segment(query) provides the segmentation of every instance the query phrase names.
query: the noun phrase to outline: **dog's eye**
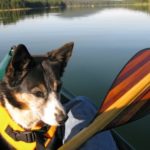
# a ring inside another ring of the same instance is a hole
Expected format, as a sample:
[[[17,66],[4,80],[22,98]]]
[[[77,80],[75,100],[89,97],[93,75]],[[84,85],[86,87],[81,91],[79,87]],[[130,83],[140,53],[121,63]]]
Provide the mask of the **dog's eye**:
[[[40,91],[38,91],[33,94],[38,97],[42,97],[43,98],[44,97],[44,93]]]

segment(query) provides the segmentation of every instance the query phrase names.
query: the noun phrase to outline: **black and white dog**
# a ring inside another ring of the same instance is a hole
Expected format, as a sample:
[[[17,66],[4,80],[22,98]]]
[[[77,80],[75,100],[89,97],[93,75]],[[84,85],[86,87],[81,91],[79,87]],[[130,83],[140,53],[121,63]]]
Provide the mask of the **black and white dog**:
[[[39,125],[42,127],[43,124],[47,124],[51,126],[59,126],[64,123],[67,117],[66,113],[60,101],[60,91],[62,83],[61,78],[68,61],[72,53],[73,45],[75,45],[71,42],[66,44],[60,48],[47,53],[46,55],[40,56],[31,56],[27,49],[24,45],[19,45],[14,49],[14,53],[12,57],[6,70],[6,73],[3,80],[0,83],[0,106],[7,111],[11,119],[17,124],[25,131],[32,131],[32,129]],[[0,145],[5,147],[4,143],[10,143],[4,138],[2,133],[0,133]],[[4,115],[4,118],[0,118],[0,120],[6,119]],[[7,147],[13,148],[13,146],[7,146]],[[1,120],[0,125],[1,127]]]

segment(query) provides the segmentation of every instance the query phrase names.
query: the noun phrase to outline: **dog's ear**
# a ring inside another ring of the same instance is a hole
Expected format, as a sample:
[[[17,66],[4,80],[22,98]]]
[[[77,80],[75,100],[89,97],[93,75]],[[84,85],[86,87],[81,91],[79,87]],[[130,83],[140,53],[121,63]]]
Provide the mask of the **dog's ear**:
[[[21,44],[17,46],[14,50],[14,52],[9,64],[6,70],[6,80],[9,84],[9,85],[13,87],[17,85],[23,78],[26,74],[27,72],[31,67],[32,64],[33,66],[33,59],[29,53],[27,49],[24,45]]]
[[[61,47],[52,51],[47,53],[48,57],[50,61],[53,61],[59,64],[60,68],[59,67],[60,71],[60,77],[61,77],[63,73],[69,59],[71,57],[74,44],[73,42],[69,42],[71,43],[67,43]]]

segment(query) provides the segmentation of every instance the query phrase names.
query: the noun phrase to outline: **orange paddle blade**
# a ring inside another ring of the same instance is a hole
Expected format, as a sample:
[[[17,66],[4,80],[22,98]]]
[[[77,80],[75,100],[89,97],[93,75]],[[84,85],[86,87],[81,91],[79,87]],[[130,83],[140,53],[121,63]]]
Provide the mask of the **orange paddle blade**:
[[[113,83],[113,84],[103,102],[101,108],[100,106],[99,112],[100,114],[106,111],[112,104],[116,102],[126,93],[132,89],[136,88],[137,83],[138,83],[148,75],[150,74],[150,49],[146,49],[141,51],[134,56],[121,71]],[[148,87],[143,90],[143,92],[136,96],[135,97],[131,104],[122,111],[110,124],[108,124],[106,128],[111,128],[119,126],[130,121],[136,120],[139,119],[147,114],[149,114],[150,110],[150,88]],[[147,80],[146,82],[150,84],[150,78],[145,79]],[[123,104],[125,100],[129,98],[127,97],[126,96],[122,102]]]
[[[85,128],[81,131],[69,141],[62,146],[59,150],[64,150],[68,149],[70,150],[74,150],[78,149],[80,145],[81,145],[98,132],[118,126],[133,120],[138,119],[144,116],[145,115],[150,113],[150,49],[149,49],[138,52],[130,61],[129,61],[119,74],[115,80],[107,95],[102,104],[95,119],[91,122],[89,126]]]

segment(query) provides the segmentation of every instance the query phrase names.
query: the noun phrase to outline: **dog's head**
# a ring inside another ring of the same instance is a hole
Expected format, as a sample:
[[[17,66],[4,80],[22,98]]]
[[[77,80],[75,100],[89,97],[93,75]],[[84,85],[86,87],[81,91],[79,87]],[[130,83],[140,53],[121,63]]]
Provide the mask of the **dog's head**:
[[[30,55],[27,49],[24,45],[20,45],[15,48],[14,54],[7,68],[6,74],[3,82],[7,85],[7,90],[4,100],[4,104],[13,119],[19,124],[25,128],[32,128],[42,121],[50,125],[60,125],[67,117],[63,107],[60,101],[60,95],[59,95],[62,83],[61,82],[61,78],[68,61],[72,53],[73,43],[68,43],[58,49],[52,51],[48,53],[42,57],[34,57]]]

